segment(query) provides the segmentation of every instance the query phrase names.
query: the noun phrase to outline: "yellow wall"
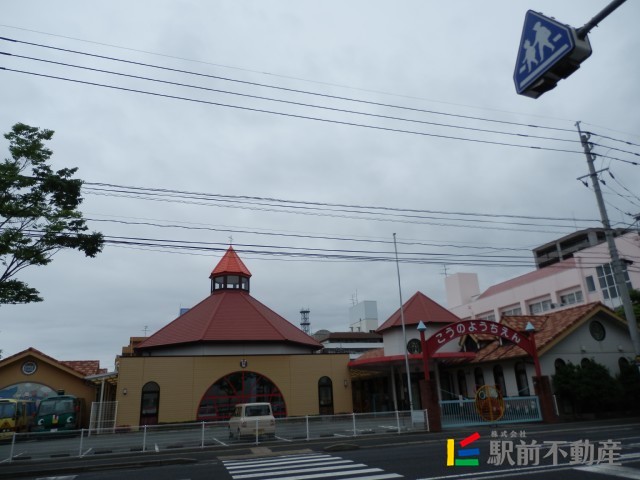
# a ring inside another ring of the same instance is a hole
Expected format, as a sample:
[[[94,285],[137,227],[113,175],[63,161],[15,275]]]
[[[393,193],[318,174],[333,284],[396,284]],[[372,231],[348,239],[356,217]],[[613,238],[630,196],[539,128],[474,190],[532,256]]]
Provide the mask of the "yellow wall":
[[[88,385],[82,378],[77,376],[58,365],[38,356],[28,355],[18,358],[14,361],[0,367],[0,389],[7,387],[13,384],[31,382],[46,385],[55,391],[64,390],[66,394],[73,395],[85,399],[84,425],[88,424],[88,415],[91,404],[96,398],[96,390],[93,385]],[[22,372],[22,365],[27,361],[34,361],[37,365],[37,370],[32,375],[27,375]]]
[[[240,363],[243,359],[248,362],[245,370],[258,373],[270,379],[280,390],[283,395],[289,416],[314,415],[319,412],[317,383],[321,376],[329,376],[333,383],[334,413],[347,413],[353,411],[349,372],[347,366],[349,359],[348,354],[311,354],[307,355],[278,355],[203,357],[120,357],[119,362],[119,374],[117,394],[118,408],[117,424],[134,426],[139,424],[141,391],[144,384],[151,381],[156,382],[160,386],[159,423],[167,423],[195,421],[200,400],[209,387],[219,379],[231,373],[242,370]]]

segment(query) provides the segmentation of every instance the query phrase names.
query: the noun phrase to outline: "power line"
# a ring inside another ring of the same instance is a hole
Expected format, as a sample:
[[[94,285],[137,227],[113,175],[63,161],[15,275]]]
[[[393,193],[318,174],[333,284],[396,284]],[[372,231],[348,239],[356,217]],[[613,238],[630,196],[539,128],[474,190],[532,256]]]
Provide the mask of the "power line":
[[[219,80],[266,88],[274,89],[283,91],[353,102],[417,112],[474,120],[531,128],[535,128],[574,133],[573,129],[568,129],[500,120],[484,118],[416,108],[384,103],[333,95],[305,90],[295,89],[268,84],[247,81],[226,77],[185,70],[122,59],[115,57],[101,55],[42,44],[18,40],[5,37],[0,37],[1,40],[49,49],[102,59],[163,70]]]
[[[197,192],[164,188],[124,185],[100,182],[93,182],[85,181],[82,186],[91,186],[110,187],[116,189],[125,189],[144,192],[154,192],[189,195],[208,198],[218,198],[277,202],[285,204],[295,204],[325,207],[351,208],[400,212],[468,216],[495,218],[507,218],[537,220],[554,221],[580,221],[591,222],[600,220],[585,218],[537,216],[527,215],[499,214],[455,211],[429,210],[423,209],[393,207],[323,202],[319,202],[300,200],[283,199],[272,197],[268,197],[241,195],[215,194],[202,192]]]
[[[488,228],[484,225],[474,225],[472,223],[513,225],[518,228],[492,227],[493,230],[545,233],[559,234],[559,231],[540,230],[539,226],[567,230],[575,230],[575,225],[559,225],[532,223],[499,221],[468,218],[448,218],[432,217],[421,215],[391,214],[387,213],[337,209],[288,205],[266,204],[228,200],[224,200],[222,204],[217,203],[221,199],[175,195],[167,196],[155,193],[109,189],[105,190],[89,187],[84,190],[90,194],[124,198],[208,206],[283,213],[290,213],[302,215],[319,216],[400,223],[430,225],[464,228]],[[445,220],[452,222],[466,222],[471,224],[447,223],[436,223]],[[521,227],[526,226],[536,226],[536,230],[528,230]]]
[[[530,145],[515,144],[495,141],[445,135],[372,125],[309,116],[275,111],[209,101],[136,89],[81,80],[4,67],[0,67],[0,70],[53,79],[116,90],[129,92],[202,104],[275,115],[285,117],[316,121],[326,123],[365,128],[375,130],[451,140],[456,140],[484,144],[504,146],[554,152],[577,154],[582,154],[582,152],[571,150]],[[606,158],[638,166],[636,162],[606,155],[597,155],[602,158]]]
[[[313,260],[342,261],[395,262],[395,257],[392,251],[329,249],[273,245],[247,244],[234,243],[234,248],[237,252],[277,258],[284,257]],[[441,265],[445,262],[449,265],[509,267],[534,267],[533,260],[520,256],[514,256],[496,255],[483,258],[467,258],[475,255],[443,254],[435,254],[431,252],[401,252],[399,262],[410,264],[429,265]],[[166,251],[211,252],[225,252],[229,245],[225,242],[209,242],[161,239],[142,237],[128,237],[105,235],[104,241],[106,245],[132,247]],[[598,266],[609,257],[604,255],[595,257],[591,260],[587,257],[582,259],[581,268]],[[560,262],[544,268],[568,269],[577,267],[573,263],[569,264]],[[41,232],[35,231],[26,231],[27,235],[36,238],[40,236]]]
[[[486,140],[468,138],[393,128],[315,117],[310,116],[242,106],[209,101],[136,89],[81,80],[4,67],[0,67],[0,70],[59,80],[117,90],[196,103],[201,104],[230,108],[241,110],[275,115],[292,118],[309,120],[327,123],[365,128],[369,129],[422,136],[427,137],[471,142],[476,143],[524,148],[536,150],[559,152],[563,153],[582,154],[582,152],[572,150],[544,147],[533,145],[524,145]],[[610,157],[605,157],[621,161],[626,161]]]
[[[423,120],[413,119],[372,113],[313,104],[230,91],[172,81],[164,80],[91,67],[15,54],[0,52],[4,55],[51,64],[118,76],[168,85],[183,87],[199,90],[236,96],[258,100],[262,100],[304,107],[320,109],[335,112],[351,114],[383,119],[441,127],[458,129],[477,132],[534,139],[564,142],[575,144],[580,140],[558,138],[511,132],[448,124]],[[625,153],[632,153],[621,149],[610,148]]]

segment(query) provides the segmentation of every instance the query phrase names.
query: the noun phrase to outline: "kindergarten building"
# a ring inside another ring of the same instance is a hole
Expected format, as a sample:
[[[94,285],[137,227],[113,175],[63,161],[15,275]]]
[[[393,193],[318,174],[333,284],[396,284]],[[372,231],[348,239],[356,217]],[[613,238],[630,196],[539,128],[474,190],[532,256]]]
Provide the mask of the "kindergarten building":
[[[343,413],[352,411],[352,394],[348,366],[349,354],[317,354],[323,345],[250,295],[250,272],[231,246],[226,253],[211,273],[211,292],[209,296],[148,338],[132,340],[132,345],[126,347],[118,361],[118,386],[116,396],[118,403],[118,425],[130,425],[196,421],[212,421],[228,419],[235,404],[245,402],[271,402],[276,416]]]

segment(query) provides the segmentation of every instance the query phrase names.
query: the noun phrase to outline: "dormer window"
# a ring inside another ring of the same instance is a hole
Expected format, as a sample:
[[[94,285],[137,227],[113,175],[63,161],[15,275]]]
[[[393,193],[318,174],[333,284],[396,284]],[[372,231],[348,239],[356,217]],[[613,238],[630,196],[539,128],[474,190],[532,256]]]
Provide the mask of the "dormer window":
[[[230,290],[234,290],[241,289],[239,290],[249,291],[249,279],[245,277],[237,275],[222,275],[216,276],[212,279],[212,292],[218,290],[226,289]]]
[[[232,248],[230,246],[226,253],[212,272],[209,278],[211,279],[211,293],[220,290],[240,290],[249,292],[251,274]]]

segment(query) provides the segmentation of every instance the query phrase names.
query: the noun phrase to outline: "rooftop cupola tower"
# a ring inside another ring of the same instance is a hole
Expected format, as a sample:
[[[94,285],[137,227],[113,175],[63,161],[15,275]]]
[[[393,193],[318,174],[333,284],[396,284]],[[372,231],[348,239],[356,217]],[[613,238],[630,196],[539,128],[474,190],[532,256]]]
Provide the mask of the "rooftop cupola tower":
[[[240,290],[249,292],[250,279],[251,273],[238,256],[231,245],[226,253],[214,269],[209,277],[211,280],[211,293],[221,290]]]

